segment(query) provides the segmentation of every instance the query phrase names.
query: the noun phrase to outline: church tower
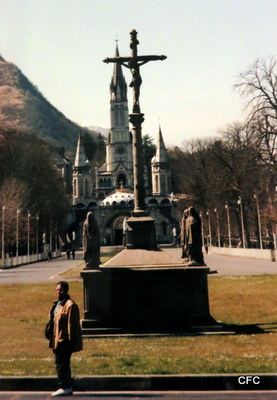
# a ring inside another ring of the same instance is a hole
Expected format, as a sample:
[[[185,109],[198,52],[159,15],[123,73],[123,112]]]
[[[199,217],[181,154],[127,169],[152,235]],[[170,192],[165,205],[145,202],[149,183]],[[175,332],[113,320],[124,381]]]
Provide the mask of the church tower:
[[[168,157],[162,134],[161,128],[159,125],[158,144],[157,142],[156,154],[151,161],[152,183],[152,195],[159,195],[164,196],[171,193],[171,175],[169,169],[168,161]]]
[[[82,204],[86,206],[91,199],[92,193],[92,188],[91,169],[89,161],[86,158],[83,145],[82,140],[81,134],[79,134],[74,165],[73,168],[73,205]]]
[[[122,66],[115,62],[110,87],[110,130],[107,138],[106,151],[106,163],[96,171],[96,189],[100,197],[120,187],[133,189],[133,169],[132,146],[132,137],[129,128],[129,116],[127,94],[127,85],[122,70]],[[115,57],[120,56],[117,43],[116,48]]]

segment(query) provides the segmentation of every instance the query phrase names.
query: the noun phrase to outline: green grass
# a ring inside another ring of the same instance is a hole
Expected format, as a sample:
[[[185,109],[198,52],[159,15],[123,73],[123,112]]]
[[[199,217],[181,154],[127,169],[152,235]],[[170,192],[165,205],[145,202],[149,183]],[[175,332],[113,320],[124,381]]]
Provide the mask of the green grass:
[[[266,331],[262,334],[256,334],[197,336],[184,336],[133,338],[122,337],[84,340],[84,351],[74,354],[72,360],[73,375],[128,374],[166,374],[213,373],[276,372],[277,368],[276,352],[277,348],[277,306],[276,301],[277,275],[262,275],[258,276],[219,277],[213,276],[209,277],[209,293],[211,313],[215,319],[228,324],[256,324]],[[9,375],[55,375],[53,356],[44,337],[44,326],[48,319],[48,312],[52,301],[55,297],[55,283],[37,284],[0,285],[0,376]],[[70,283],[70,295],[79,305],[82,314],[83,306],[83,290],[81,281],[74,281]]]

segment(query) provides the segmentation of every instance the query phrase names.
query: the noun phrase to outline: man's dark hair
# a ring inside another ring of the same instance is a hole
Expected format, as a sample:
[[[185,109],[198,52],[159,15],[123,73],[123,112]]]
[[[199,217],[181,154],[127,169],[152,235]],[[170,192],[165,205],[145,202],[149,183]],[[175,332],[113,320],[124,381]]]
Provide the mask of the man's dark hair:
[[[69,290],[69,286],[68,282],[64,281],[61,281],[56,284],[59,285],[60,285],[63,290],[64,290],[67,294]]]

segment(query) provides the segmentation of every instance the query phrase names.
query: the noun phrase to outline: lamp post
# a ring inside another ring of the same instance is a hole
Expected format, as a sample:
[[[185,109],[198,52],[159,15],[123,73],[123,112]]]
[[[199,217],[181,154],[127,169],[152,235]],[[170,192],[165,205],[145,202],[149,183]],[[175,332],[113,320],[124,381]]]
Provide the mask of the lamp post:
[[[226,204],[225,203],[225,207],[227,215],[227,225],[228,231],[229,245],[230,249],[232,247],[231,236],[230,220],[229,206]]]
[[[39,217],[37,214],[36,219],[36,247],[37,261],[39,257],[38,246],[38,227],[39,221]]]
[[[257,194],[254,194],[254,199],[256,199],[257,214],[258,220],[259,237],[260,244],[260,248],[263,249],[262,234],[261,225],[260,210],[258,196]]]
[[[217,222],[217,231],[218,243],[218,247],[221,247],[221,241],[220,232],[219,221],[219,217],[218,212],[216,207],[214,210],[216,214]]]
[[[18,264],[19,248],[19,221],[20,209],[17,209],[16,216],[16,254],[17,262]]]
[[[209,211],[207,211],[206,214],[208,218],[209,235],[209,241],[210,247],[212,246],[212,242],[211,231],[211,227],[210,220]]]
[[[29,211],[28,213],[28,218],[27,233],[27,253],[29,259],[30,251],[30,219],[31,215]]]
[[[199,214],[201,221],[201,229],[202,243],[203,248],[205,244],[204,241],[204,222],[202,216],[202,212],[201,210]]]
[[[2,208],[2,267],[5,267],[5,205],[3,205]]]
[[[246,246],[245,234],[244,223],[243,211],[242,200],[241,196],[240,195],[237,203],[238,203],[239,206],[240,205],[241,222],[242,236],[242,240],[243,248],[247,247]]]
[[[50,220],[50,224],[49,229],[50,230],[49,237],[49,249],[51,253],[52,251],[52,224]]]

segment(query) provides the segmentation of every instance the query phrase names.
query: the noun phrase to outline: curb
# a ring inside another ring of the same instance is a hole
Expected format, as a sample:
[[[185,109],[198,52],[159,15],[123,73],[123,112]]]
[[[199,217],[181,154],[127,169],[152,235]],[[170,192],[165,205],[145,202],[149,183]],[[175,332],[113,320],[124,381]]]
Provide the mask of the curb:
[[[235,374],[196,375],[146,375],[124,376],[83,376],[74,378],[74,388],[78,391],[175,391],[228,391],[245,390],[250,391],[273,390],[277,390],[277,374],[252,374],[248,373],[239,375]],[[28,376],[24,377],[0,377],[0,391],[51,391],[57,389],[57,378],[53,377],[43,377]]]

